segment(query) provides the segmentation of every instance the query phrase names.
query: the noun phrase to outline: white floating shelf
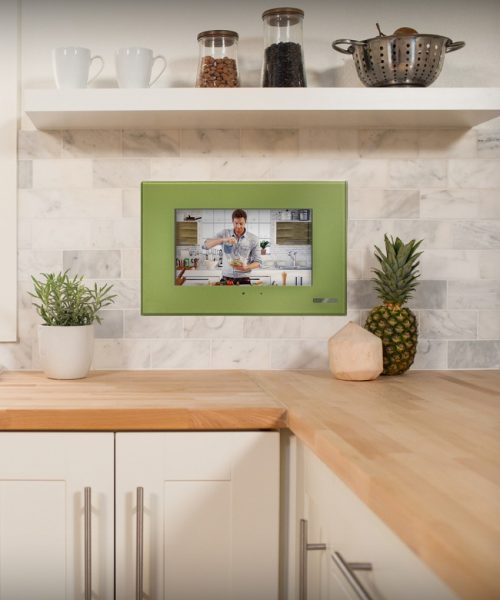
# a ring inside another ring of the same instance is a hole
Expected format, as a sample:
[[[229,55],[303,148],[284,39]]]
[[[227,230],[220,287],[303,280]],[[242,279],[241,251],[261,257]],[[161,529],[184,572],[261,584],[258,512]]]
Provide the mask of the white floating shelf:
[[[25,90],[23,108],[37,129],[45,130],[64,129],[248,128],[352,127],[431,128],[471,127],[500,116],[500,88],[432,88],[261,88],[205,89],[188,88],[55,90],[47,89]]]

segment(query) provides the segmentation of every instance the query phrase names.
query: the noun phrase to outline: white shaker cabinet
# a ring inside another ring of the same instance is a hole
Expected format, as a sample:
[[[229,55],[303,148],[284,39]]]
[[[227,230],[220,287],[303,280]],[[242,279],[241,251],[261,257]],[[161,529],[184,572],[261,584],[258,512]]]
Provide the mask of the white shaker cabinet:
[[[114,442],[113,433],[18,433],[0,433],[0,600],[72,600],[80,598],[97,599],[113,599],[113,535]]]
[[[140,598],[183,600],[278,600],[279,458],[279,432],[243,432],[93,433],[0,433],[0,600],[123,600]]]
[[[296,574],[289,579],[289,600],[348,600],[352,599],[375,600],[457,600],[457,596],[346,486],[340,478],[305,446],[292,437],[290,447],[292,460],[295,470],[293,491],[295,511],[290,517],[290,522],[294,521],[296,529],[296,543],[291,550],[291,565],[290,572]],[[300,556],[301,541],[314,545],[301,553],[305,558],[307,572],[301,582]],[[324,545],[324,549],[313,549],[316,544]]]
[[[137,597],[160,599],[191,600],[199,598],[206,600],[278,600],[279,476],[279,432],[236,432],[117,433],[116,438],[116,597],[122,600],[131,600]]]

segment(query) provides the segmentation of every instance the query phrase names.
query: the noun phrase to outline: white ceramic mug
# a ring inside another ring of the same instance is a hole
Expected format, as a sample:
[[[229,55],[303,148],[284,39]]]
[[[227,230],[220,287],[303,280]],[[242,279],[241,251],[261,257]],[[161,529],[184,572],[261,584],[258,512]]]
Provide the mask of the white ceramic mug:
[[[95,80],[102,71],[104,67],[104,61],[102,57],[97,55],[92,57],[89,49],[81,47],[63,47],[53,49],[52,53],[53,59],[53,69],[57,88],[85,88],[90,83]],[[91,63],[97,60],[101,62],[100,68],[93,77],[89,80],[89,74]]]
[[[118,84],[120,88],[147,88],[156,82],[166,69],[166,59],[163,55],[153,56],[153,51],[147,48],[133,47],[118,49],[115,54],[115,60]],[[163,67],[155,78],[151,80],[152,71],[154,63],[159,60],[163,62]]]

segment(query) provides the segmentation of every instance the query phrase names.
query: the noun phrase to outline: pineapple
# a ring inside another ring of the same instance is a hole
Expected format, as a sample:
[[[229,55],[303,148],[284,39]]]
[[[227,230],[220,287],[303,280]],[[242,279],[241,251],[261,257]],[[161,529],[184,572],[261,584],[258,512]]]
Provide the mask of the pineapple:
[[[394,239],[386,234],[384,238],[386,255],[375,245],[375,257],[379,263],[380,269],[373,269],[375,288],[383,304],[372,309],[367,317],[365,328],[382,339],[383,347],[383,375],[397,375],[405,372],[412,365],[416,352],[418,331],[416,317],[410,309],[403,306],[411,296],[417,285],[420,273],[417,269],[419,265],[418,259],[422,252],[416,252],[422,241],[412,240],[405,245],[399,238]]]

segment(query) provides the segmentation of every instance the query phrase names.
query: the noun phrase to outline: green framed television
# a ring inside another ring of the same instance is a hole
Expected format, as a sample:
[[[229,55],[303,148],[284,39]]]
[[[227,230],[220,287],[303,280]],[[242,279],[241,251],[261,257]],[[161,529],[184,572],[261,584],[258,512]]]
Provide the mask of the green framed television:
[[[320,181],[266,182],[160,182],[142,182],[141,191],[141,314],[147,315],[346,315],[347,233],[347,182]]]

